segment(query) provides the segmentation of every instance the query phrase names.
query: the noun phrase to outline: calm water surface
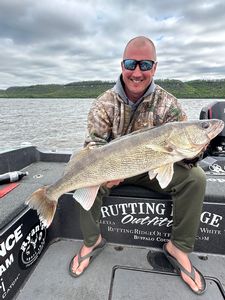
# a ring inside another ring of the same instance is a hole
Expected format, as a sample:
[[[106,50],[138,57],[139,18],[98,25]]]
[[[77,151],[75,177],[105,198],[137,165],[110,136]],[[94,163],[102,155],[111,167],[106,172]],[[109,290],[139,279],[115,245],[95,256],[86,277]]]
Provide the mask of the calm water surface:
[[[27,145],[33,145],[42,149],[55,150],[74,150],[82,147],[83,142],[85,135],[87,114],[90,108],[93,99],[0,99],[0,151],[22,146]],[[191,119],[198,119],[200,114],[201,108],[217,100],[203,99],[181,99],[180,101],[190,120]]]

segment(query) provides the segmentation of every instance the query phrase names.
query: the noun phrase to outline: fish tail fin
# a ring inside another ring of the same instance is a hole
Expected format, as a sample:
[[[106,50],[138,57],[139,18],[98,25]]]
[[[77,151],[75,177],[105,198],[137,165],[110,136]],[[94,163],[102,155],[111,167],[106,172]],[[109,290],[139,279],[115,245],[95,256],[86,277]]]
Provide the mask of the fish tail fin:
[[[37,190],[33,193],[31,195],[26,201],[25,204],[26,204],[31,208],[38,211],[39,218],[43,223],[46,227],[49,227],[54,217],[57,205],[57,199],[52,199],[47,195],[46,191],[46,187],[44,187]]]

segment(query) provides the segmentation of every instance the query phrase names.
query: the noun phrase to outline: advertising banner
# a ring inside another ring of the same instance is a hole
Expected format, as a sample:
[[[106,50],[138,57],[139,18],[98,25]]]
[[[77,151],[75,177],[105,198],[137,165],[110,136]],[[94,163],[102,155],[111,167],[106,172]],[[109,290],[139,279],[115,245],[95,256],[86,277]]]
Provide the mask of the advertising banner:
[[[46,229],[39,220],[35,211],[27,209],[11,224],[0,233],[0,299],[11,299],[19,289],[19,288],[27,276],[31,269],[31,268],[40,256],[46,244]]]
[[[172,201],[168,199],[158,199],[123,197],[115,197],[108,196],[105,200],[102,210],[101,225],[103,235],[110,242],[142,246],[147,247],[161,247],[170,238],[173,221],[173,216]],[[213,203],[204,202],[200,223],[200,227],[196,238],[195,251],[221,254],[225,254],[225,250],[224,246],[225,242],[225,204]]]

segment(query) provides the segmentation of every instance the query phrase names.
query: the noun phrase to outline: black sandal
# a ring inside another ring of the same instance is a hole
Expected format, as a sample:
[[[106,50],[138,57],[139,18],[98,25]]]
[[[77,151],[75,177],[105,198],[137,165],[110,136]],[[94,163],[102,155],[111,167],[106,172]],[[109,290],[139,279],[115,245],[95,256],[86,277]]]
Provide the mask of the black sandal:
[[[166,244],[164,244],[163,247],[163,252],[166,257],[171,264],[179,275],[180,275],[182,279],[194,293],[199,295],[204,293],[205,292],[207,287],[205,279],[201,272],[195,267],[193,266],[191,262],[191,272],[187,271],[177,260],[177,259],[170,254],[167,250],[166,248]],[[202,288],[197,291],[193,290],[183,279],[181,275],[181,272],[183,272],[187,275],[196,283],[195,278],[195,271],[200,275]]]
[[[99,253],[105,248],[106,244],[106,240],[104,239],[102,239],[100,243],[88,254],[82,257],[81,256],[81,252],[82,246],[78,254],[75,255],[71,260],[69,267],[69,273],[72,277],[76,278],[82,275],[87,268],[88,268],[90,264]],[[87,267],[84,269],[82,273],[78,274],[74,273],[72,269],[73,265],[73,261],[76,256],[78,256],[78,268],[82,262],[86,259],[90,257],[89,263]]]

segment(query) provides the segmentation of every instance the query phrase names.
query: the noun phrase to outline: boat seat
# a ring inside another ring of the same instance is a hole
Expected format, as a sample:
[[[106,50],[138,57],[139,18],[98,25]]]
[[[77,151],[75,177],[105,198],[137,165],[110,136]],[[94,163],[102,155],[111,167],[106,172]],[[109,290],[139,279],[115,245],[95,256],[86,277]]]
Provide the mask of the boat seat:
[[[154,191],[153,190],[149,188],[149,189],[136,185],[124,184],[122,184],[118,186],[111,189],[110,194],[110,196],[118,196],[129,197],[144,198],[163,199],[171,199],[171,196],[167,193],[161,193]]]

